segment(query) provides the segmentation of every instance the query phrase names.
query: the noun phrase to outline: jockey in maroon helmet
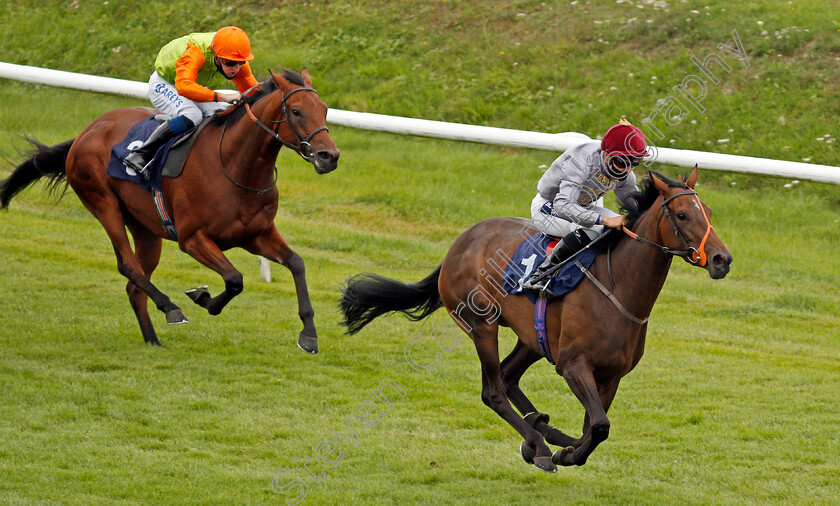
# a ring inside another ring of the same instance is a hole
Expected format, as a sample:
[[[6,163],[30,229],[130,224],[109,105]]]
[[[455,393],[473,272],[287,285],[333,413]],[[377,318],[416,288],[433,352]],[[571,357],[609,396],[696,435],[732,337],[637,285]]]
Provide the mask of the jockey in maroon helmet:
[[[634,168],[648,152],[645,138],[641,131],[624,119],[608,130],[601,141],[589,141],[569,149],[553,162],[540,179],[537,186],[538,191],[532,202],[531,211],[535,226],[545,235],[563,238],[544,262],[522,286],[527,290],[543,290],[549,279],[544,274],[554,266],[578,251],[607,228],[620,229],[626,222],[626,217],[597,205],[598,199],[610,191],[615,191],[616,197],[622,203],[636,191]]]

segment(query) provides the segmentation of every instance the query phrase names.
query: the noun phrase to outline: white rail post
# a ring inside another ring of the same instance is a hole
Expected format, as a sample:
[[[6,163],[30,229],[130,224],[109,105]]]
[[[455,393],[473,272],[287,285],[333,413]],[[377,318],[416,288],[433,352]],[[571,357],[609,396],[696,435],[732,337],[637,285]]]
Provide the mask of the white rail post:
[[[272,282],[271,281],[271,268],[268,260],[260,255],[259,259],[260,269],[260,276],[262,280],[268,283]]]

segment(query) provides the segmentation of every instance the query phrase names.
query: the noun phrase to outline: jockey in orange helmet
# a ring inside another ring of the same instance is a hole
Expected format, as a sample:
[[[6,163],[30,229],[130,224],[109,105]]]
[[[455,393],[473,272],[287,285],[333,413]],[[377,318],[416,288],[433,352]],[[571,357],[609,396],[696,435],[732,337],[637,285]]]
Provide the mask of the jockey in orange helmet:
[[[631,170],[648,154],[644,134],[624,119],[608,130],[601,141],[590,141],[569,149],[553,162],[540,179],[537,186],[538,192],[531,203],[531,213],[535,225],[543,234],[563,238],[544,262],[523,285],[523,289],[539,291],[546,286],[548,279],[544,274],[553,267],[581,249],[607,228],[620,229],[626,222],[626,217],[610,210],[596,205],[597,200],[610,191],[614,191],[619,201],[624,202],[637,190],[635,174]]]
[[[159,148],[174,136],[185,132],[201,121],[201,119],[227,107],[227,103],[241,99],[241,93],[258,84],[247,62],[254,59],[248,35],[240,28],[229,26],[211,33],[193,33],[171,41],[161,49],[155,62],[155,70],[149,80],[148,95],[152,103],[157,109],[172,118],[159,126],[145,143],[126,157],[125,164],[137,172],[145,179],[149,177],[147,165]],[[225,88],[228,80],[234,83],[239,92],[223,93],[214,92],[212,88]]]

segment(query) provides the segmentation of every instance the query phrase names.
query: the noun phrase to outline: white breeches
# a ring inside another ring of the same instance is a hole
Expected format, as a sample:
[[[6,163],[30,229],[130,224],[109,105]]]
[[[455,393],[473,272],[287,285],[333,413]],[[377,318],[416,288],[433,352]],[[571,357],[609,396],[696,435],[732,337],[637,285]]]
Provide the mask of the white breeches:
[[[203,117],[209,116],[218,111],[226,109],[230,104],[223,102],[195,102],[180,95],[175,86],[159,76],[156,71],[150,76],[148,88],[148,95],[152,104],[161,112],[171,117],[184,116],[192,121],[196,126],[200,123]]]

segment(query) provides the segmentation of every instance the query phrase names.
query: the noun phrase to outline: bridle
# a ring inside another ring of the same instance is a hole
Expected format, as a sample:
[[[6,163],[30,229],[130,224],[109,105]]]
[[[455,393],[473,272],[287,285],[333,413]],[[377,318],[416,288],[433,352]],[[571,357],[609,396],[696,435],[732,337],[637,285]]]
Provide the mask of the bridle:
[[[297,92],[306,91],[317,92],[314,88],[301,87],[293,90],[283,97],[281,101],[281,109],[284,119],[269,122],[277,125],[276,130],[270,128],[260,121],[252,112],[248,103],[244,104],[248,116],[260,127],[281,144],[294,150],[306,161],[312,163],[314,158],[314,154],[309,141],[318,133],[325,130],[328,131],[328,127],[324,126],[318,128],[314,130],[307,136],[303,137],[291,119],[287,102],[288,98]],[[289,125],[297,140],[297,145],[291,143],[281,138],[279,134],[279,125],[287,120]]]
[[[696,192],[692,190],[687,190],[671,196],[663,200],[657,220],[656,229],[658,231],[663,214],[668,218],[675,232],[675,235],[682,241],[685,246],[685,250],[674,250],[640,236],[629,229],[625,226],[622,227],[623,232],[632,238],[641,242],[660,249],[667,255],[679,256],[684,258],[691,263],[702,267],[706,267],[707,259],[705,251],[705,244],[713,228],[710,221]],[[705,233],[698,248],[690,247],[685,240],[670,213],[667,206],[668,202],[678,197],[693,195],[702,213],[707,225]]]
[[[313,164],[314,154],[309,141],[318,133],[324,130],[328,131],[328,127],[324,126],[315,129],[305,138],[301,135],[291,118],[286,100],[293,94],[300,91],[309,91],[317,93],[313,88],[301,87],[293,90],[283,97],[281,101],[281,109],[284,119],[269,122],[278,126],[273,130],[260,121],[252,112],[248,103],[244,104],[247,115],[259,126],[281,144],[292,149],[308,162]],[[262,195],[272,189],[276,184],[278,177],[278,171],[276,165],[274,169],[274,180],[270,185],[262,189],[256,189],[245,186],[232,179],[225,170],[222,158],[221,149],[227,125],[225,123],[219,144],[219,162],[223,173],[230,182],[239,188]],[[290,128],[297,138],[297,145],[290,143],[279,136],[279,125],[287,120]],[[250,88],[245,94],[251,91]]]
[[[707,261],[705,250],[705,243],[713,228],[696,192],[692,190],[687,190],[663,199],[656,225],[657,235],[663,214],[667,216],[676,234],[685,246],[685,250],[674,250],[640,236],[622,225],[623,232],[633,239],[661,250],[666,255],[683,257],[691,263],[701,266],[705,266]],[[707,227],[699,248],[689,247],[672,218],[667,207],[668,202],[678,197],[693,195],[707,223]],[[608,290],[594,275],[579,262],[577,258],[573,257],[572,261],[592,282],[614,304],[621,314],[631,321],[639,325],[644,325],[650,317],[639,318],[630,313],[618,300],[613,293],[614,285],[610,261],[611,247],[607,252],[606,260],[610,286]],[[603,234],[593,242],[608,234]]]

